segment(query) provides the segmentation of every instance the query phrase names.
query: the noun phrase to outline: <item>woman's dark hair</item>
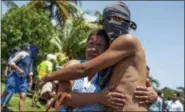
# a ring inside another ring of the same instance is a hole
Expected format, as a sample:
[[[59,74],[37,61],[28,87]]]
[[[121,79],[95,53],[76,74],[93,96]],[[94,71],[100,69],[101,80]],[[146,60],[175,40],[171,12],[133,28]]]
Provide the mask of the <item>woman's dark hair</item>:
[[[98,30],[93,31],[89,36],[87,40],[87,43],[91,37],[92,36],[98,36],[104,39],[106,43],[107,47],[106,45],[107,49],[109,47],[109,43],[110,41],[109,37],[106,32],[102,29],[98,29]]]

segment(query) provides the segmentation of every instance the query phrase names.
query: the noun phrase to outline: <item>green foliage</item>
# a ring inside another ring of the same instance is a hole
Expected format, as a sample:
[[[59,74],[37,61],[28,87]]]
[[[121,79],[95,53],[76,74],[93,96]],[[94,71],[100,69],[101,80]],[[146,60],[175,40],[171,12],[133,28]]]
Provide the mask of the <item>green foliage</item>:
[[[175,91],[171,89],[166,87],[167,88],[165,88],[161,90],[163,94],[166,98],[172,98],[174,92]]]
[[[98,26],[94,24],[86,22],[82,17],[82,16],[77,17],[68,19],[64,25],[63,27],[58,28],[59,33],[58,31],[59,36],[55,38],[52,39],[52,43],[61,51],[67,55],[69,59],[77,59],[84,58],[85,55],[86,41],[90,33],[93,29],[98,28]]]
[[[49,47],[51,45],[50,41],[54,34],[55,34],[55,30],[50,21],[48,16],[45,14],[43,10],[41,10],[31,9],[26,6],[24,6],[19,8],[18,7],[14,7],[7,12],[2,19],[2,35],[1,42],[2,42],[1,46],[2,50],[2,55],[1,53],[2,60],[7,60],[9,57],[10,53],[14,47],[18,46],[20,47],[26,42],[31,44],[35,43],[34,44],[38,45],[39,49],[38,57],[36,63],[38,63],[45,58],[45,54],[54,52],[56,51]]]
[[[44,9],[44,10],[49,12],[48,15],[50,19],[55,19],[58,25],[63,25],[68,18],[72,16],[72,17],[76,16],[77,13],[79,13],[79,9],[73,4],[71,2],[75,3],[76,5],[81,2],[80,1],[74,0],[69,0],[71,1],[67,0],[63,1],[57,0],[41,0],[37,1],[35,0],[31,0],[29,4],[27,5],[31,8]]]
[[[176,91],[180,93],[180,100],[183,104],[184,106],[185,104],[184,99],[185,95],[184,97],[185,88],[183,87],[178,87],[176,88],[177,90]]]
[[[62,66],[66,63],[68,63],[66,62],[70,60],[68,58],[64,53],[58,52],[59,53],[55,53],[56,57],[57,57],[56,60],[55,64],[61,66]]]
[[[157,89],[160,85],[159,81],[155,79],[151,76],[149,76],[150,83],[152,84],[155,89]]]
[[[94,13],[94,16],[98,17],[97,18],[95,22],[95,23],[99,23],[99,21],[103,19],[103,15],[100,11],[96,10]]]

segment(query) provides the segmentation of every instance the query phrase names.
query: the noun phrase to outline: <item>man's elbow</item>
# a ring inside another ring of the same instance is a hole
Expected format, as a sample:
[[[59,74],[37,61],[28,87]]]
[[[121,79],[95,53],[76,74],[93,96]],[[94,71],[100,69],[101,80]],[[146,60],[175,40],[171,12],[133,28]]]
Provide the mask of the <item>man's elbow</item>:
[[[9,61],[8,64],[10,67],[14,67],[15,66],[15,62],[13,61]]]
[[[10,67],[15,68],[16,68],[15,64],[9,64]]]

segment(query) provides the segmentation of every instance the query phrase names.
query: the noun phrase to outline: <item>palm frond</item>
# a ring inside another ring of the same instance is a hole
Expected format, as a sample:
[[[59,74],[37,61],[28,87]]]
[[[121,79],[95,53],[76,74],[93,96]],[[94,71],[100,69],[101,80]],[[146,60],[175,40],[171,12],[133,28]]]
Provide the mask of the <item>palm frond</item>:
[[[38,8],[36,9],[41,8],[45,7],[44,6],[44,1],[42,0],[37,0],[39,1],[33,0],[31,0],[28,4],[28,8]]]
[[[65,1],[66,2],[62,2],[64,3],[66,8],[68,11],[70,15],[68,16],[73,16],[74,17],[80,12],[78,8],[76,6],[69,2]],[[60,0],[60,2],[61,2],[61,1]]]
[[[155,79],[151,76],[149,76],[149,78],[150,82],[156,85],[157,87],[157,89],[160,85],[159,81]]]
[[[65,2],[58,1],[56,0],[56,4],[60,9],[60,15],[63,16],[64,21],[66,21],[66,20],[69,16],[68,10],[64,7],[67,6],[63,3]]]
[[[56,22],[60,25],[63,25],[67,19],[71,16],[76,16],[78,12],[79,12],[77,7],[73,4],[71,2],[75,3],[75,4],[79,2],[80,1],[72,0],[73,1],[65,0],[66,1],[62,0],[45,0],[47,1],[41,0],[31,0],[29,4],[28,3],[30,9],[31,8],[37,8],[37,9],[41,8],[45,10],[47,10],[51,13],[49,13],[49,18],[52,20],[54,18],[59,22]],[[56,10],[54,9],[55,7],[56,9]]]

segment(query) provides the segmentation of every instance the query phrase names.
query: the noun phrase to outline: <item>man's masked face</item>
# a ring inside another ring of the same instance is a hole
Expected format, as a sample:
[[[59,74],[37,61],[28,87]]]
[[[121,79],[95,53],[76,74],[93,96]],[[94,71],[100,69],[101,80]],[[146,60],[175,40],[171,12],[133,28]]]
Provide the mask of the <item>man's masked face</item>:
[[[118,37],[118,36],[122,34],[127,34],[128,32],[129,26],[130,24],[128,23],[130,22],[122,18],[114,16],[110,16],[112,17],[108,17],[104,18],[103,23],[104,29],[109,36],[109,37],[114,39]]]

